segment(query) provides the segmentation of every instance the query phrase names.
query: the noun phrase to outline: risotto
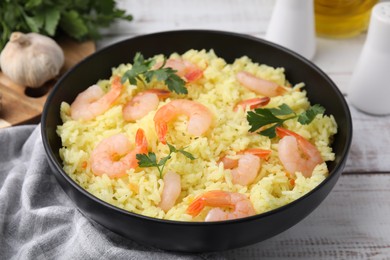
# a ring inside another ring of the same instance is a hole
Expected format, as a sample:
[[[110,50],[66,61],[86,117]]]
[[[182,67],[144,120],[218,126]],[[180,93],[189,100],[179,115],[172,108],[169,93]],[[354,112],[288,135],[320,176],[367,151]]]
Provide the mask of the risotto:
[[[100,80],[94,85],[96,96],[87,98],[77,97],[73,104],[62,102],[61,107],[62,124],[56,130],[62,141],[60,152],[64,170],[73,180],[90,193],[102,200],[125,210],[155,218],[183,221],[207,221],[237,218],[258,214],[283,206],[299,198],[320,184],[329,175],[326,162],[336,159],[331,147],[333,136],[337,131],[337,125],[332,115],[317,114],[309,124],[301,124],[296,117],[282,122],[277,129],[277,135],[272,137],[249,131],[251,127],[247,114],[256,107],[267,109],[287,105],[295,114],[299,114],[311,107],[303,83],[292,85],[286,79],[283,68],[276,68],[252,62],[248,56],[237,58],[231,65],[216,55],[213,50],[190,50],[183,54],[172,54],[165,63],[162,55],[155,56],[156,66],[172,67],[177,76],[184,80],[188,94],[179,94],[168,90],[167,85],[157,77],[145,81],[146,74],[132,81],[119,81],[135,64],[122,64],[112,70],[112,78]],[[261,93],[256,90],[258,83],[268,92]],[[154,159],[157,165],[147,164]],[[86,105],[77,107],[77,102]]]

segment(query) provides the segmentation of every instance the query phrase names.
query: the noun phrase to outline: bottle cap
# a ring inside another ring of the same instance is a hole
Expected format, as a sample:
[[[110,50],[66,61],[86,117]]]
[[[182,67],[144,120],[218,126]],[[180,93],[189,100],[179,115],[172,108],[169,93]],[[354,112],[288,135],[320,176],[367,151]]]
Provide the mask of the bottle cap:
[[[370,47],[382,52],[390,52],[390,2],[384,2],[378,4],[373,7],[371,14],[371,18],[370,22],[369,29],[365,45],[370,45]]]

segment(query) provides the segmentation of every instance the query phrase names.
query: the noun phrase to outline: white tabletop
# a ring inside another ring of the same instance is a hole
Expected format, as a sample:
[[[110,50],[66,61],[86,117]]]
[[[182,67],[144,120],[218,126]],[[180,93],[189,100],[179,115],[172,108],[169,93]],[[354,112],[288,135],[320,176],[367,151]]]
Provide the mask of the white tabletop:
[[[251,246],[224,252],[221,253],[228,258],[240,259],[279,258],[299,259],[303,258],[312,259],[390,259],[390,116],[375,117],[365,114],[351,107],[354,127],[353,142],[345,170],[335,188],[322,204],[308,217],[292,228],[268,240]],[[183,29],[213,29],[237,32],[251,35],[262,38],[265,34],[274,5],[274,0],[163,0],[159,1],[147,0],[138,1],[119,0],[118,5],[134,16],[133,22],[119,22],[104,31],[105,35],[97,44],[98,49],[117,41],[137,35],[161,31]],[[348,86],[353,70],[365,41],[366,34],[352,38],[340,40],[317,38],[317,50],[313,62],[328,74],[348,99]]]

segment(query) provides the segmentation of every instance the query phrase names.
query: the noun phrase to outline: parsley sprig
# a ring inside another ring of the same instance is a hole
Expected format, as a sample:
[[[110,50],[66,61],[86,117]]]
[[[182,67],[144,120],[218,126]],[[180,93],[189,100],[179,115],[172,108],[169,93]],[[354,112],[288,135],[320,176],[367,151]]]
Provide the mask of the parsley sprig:
[[[185,148],[181,149],[177,149],[172,145],[168,143],[167,144],[169,148],[169,153],[167,156],[163,157],[157,162],[157,158],[155,153],[153,152],[148,152],[148,154],[136,154],[136,158],[138,161],[139,167],[143,168],[150,167],[156,167],[158,170],[160,174],[160,178],[162,178],[163,171],[165,167],[166,163],[171,157],[172,153],[180,153],[193,161],[195,158],[192,154],[184,150]]]
[[[188,94],[188,90],[185,86],[185,81],[174,73],[178,72],[168,67],[164,69],[165,61],[165,56],[163,64],[157,69],[152,69],[152,67],[155,63],[155,59],[145,59],[141,53],[137,52],[133,60],[133,64],[131,69],[125,72],[121,80],[122,84],[129,80],[130,83],[134,85],[139,81],[145,85],[151,82],[154,78],[159,81],[163,81],[167,85],[169,90],[178,94]]]
[[[259,108],[254,110],[247,113],[247,119],[251,127],[248,131],[253,132],[265,126],[266,129],[260,131],[259,134],[273,138],[276,136],[276,127],[281,126],[285,121],[296,118],[300,124],[306,125],[312,122],[316,115],[325,113],[325,108],[319,105],[320,104],[315,104],[305,111],[299,114],[297,114],[285,103],[276,108]]]
[[[40,33],[52,37],[57,37],[61,35],[65,35],[78,40],[93,39],[97,39],[101,37],[101,28],[107,27],[113,22],[120,19],[131,21],[133,16],[126,14],[125,10],[118,8],[115,0],[101,0],[97,1],[93,0],[72,1],[50,0],[20,0],[16,1],[6,0],[0,0],[0,52],[9,39],[11,33],[15,31]]]

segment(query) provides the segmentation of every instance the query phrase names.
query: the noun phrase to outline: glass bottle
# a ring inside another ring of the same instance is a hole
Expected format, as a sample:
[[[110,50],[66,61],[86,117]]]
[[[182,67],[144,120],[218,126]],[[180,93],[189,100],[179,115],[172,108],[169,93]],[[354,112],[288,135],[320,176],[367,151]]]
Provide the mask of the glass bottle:
[[[372,7],[379,1],[377,0],[315,0],[314,5],[315,12],[316,32],[318,36],[337,38],[346,38],[358,35],[366,30],[368,26]]]

